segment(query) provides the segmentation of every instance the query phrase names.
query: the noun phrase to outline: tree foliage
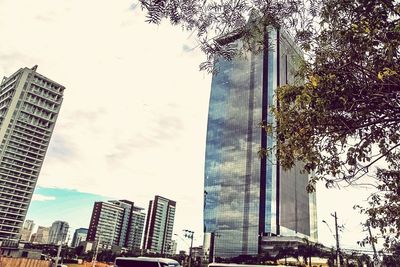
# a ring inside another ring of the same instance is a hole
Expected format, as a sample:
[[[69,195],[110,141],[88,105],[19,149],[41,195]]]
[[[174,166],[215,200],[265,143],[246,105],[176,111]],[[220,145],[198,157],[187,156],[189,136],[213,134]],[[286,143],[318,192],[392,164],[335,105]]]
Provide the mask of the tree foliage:
[[[329,188],[340,182],[356,185],[362,177],[375,171],[374,166],[380,165],[376,178],[378,193],[371,196],[370,206],[360,210],[368,215],[372,226],[380,229],[385,237],[399,238],[399,197],[398,184],[400,168],[400,65],[399,56],[400,34],[400,2],[393,0],[312,0],[305,1],[287,0],[139,0],[147,15],[148,22],[158,24],[164,19],[196,34],[200,47],[206,54],[207,60],[201,65],[201,69],[213,70],[213,63],[220,58],[231,59],[240,52],[225,44],[239,37],[247,44],[261,42],[266,27],[284,28],[294,35],[296,42],[305,51],[304,63],[296,76],[301,83],[280,86],[276,93],[277,104],[273,110],[278,127],[272,130],[278,141],[274,149],[282,166],[289,169],[298,162],[304,162],[304,171],[313,174],[307,190],[313,191],[317,181],[323,180]],[[247,45],[244,49],[253,49],[260,46]],[[250,14],[258,19],[249,21]],[[263,124],[266,130],[272,126]]]
[[[385,244],[389,249],[390,247],[398,249],[400,246],[398,241],[400,237],[400,197],[400,171],[396,170],[390,170],[378,169],[377,176],[379,183],[377,187],[378,191],[371,195],[368,202],[369,206],[367,207],[356,206],[360,211],[368,216],[368,221],[366,222],[366,226],[370,225],[371,227],[379,229],[382,237],[385,238]],[[360,243],[363,245],[366,243],[376,243],[376,237],[369,237]]]
[[[317,0],[309,0],[306,5],[305,1],[295,0],[223,0],[219,1],[209,0],[139,0],[141,7],[147,12],[147,22],[158,24],[164,19],[169,20],[172,25],[178,25],[196,35],[199,47],[205,53],[207,58],[200,66],[201,70],[213,71],[215,61],[221,58],[227,59],[231,59],[239,52],[226,44],[239,37],[244,43],[249,45],[244,48],[251,49],[249,46],[263,42],[262,38],[265,26],[283,27],[292,29],[296,29],[296,33],[303,37],[307,35],[306,33],[312,29],[312,16],[307,16],[304,14],[310,13],[316,15]],[[249,21],[250,13],[252,17],[258,17],[257,23]]]
[[[343,181],[351,185],[359,183],[365,175],[375,172],[377,166],[381,167],[376,173],[374,184],[379,191],[370,197],[369,207],[361,208],[361,212],[367,214],[372,227],[378,228],[385,239],[385,245],[390,246],[393,241],[399,238],[400,221],[399,216],[400,202],[399,180],[400,164],[400,74],[399,50],[400,40],[400,4],[393,1],[347,1],[331,0],[324,2],[320,10],[320,31],[310,43],[311,53],[310,60],[300,72],[299,76],[307,82],[301,85],[288,85],[280,87],[277,91],[277,96],[280,106],[274,110],[279,126],[277,130],[278,145],[277,149],[281,163],[284,167],[291,167],[298,161],[305,162],[305,171],[313,174],[308,190],[314,190],[317,180],[324,180],[328,187]],[[366,239],[373,242],[377,240]]]
[[[311,59],[299,74],[306,82],[302,85],[287,85],[279,88],[277,94],[280,107],[274,111],[280,126],[277,130],[279,140],[278,151],[283,166],[290,167],[297,161],[305,162],[307,171],[315,173],[314,180],[323,179],[330,184],[335,181],[353,181],[369,171],[371,166],[384,158],[390,168],[397,168],[399,160],[400,87],[399,60],[400,29],[398,12],[400,8],[399,4],[395,5],[392,1],[344,1],[333,0],[325,2],[320,12],[320,31],[311,42],[313,47]]]

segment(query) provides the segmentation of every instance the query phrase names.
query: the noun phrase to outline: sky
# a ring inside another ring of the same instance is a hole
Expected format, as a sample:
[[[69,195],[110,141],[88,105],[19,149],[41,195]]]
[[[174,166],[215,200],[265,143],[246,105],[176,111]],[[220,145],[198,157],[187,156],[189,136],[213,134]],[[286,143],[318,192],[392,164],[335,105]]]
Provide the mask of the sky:
[[[76,228],[88,227],[94,201],[113,199],[129,199],[140,207],[147,208],[149,200],[159,195],[175,200],[177,204],[174,231],[177,235],[178,249],[188,250],[188,241],[182,241],[183,229],[194,230],[194,245],[201,245],[203,227],[202,218],[205,139],[211,75],[199,71],[199,65],[205,58],[192,35],[166,23],[159,26],[146,23],[144,15],[135,1],[75,0],[0,0],[0,75],[9,76],[20,68],[38,65],[38,72],[65,86],[64,100],[40,175],[27,217],[34,220],[36,225],[49,226],[56,220],[69,221],[71,237]],[[345,225],[340,235],[341,244],[346,247],[356,247],[356,242],[366,236],[359,224],[364,219],[352,207],[366,200],[368,193],[364,188],[353,189],[328,190],[319,184],[317,194],[319,241],[328,246],[335,245],[335,240],[324,219],[334,231],[334,220],[330,213],[337,211],[340,224]]]

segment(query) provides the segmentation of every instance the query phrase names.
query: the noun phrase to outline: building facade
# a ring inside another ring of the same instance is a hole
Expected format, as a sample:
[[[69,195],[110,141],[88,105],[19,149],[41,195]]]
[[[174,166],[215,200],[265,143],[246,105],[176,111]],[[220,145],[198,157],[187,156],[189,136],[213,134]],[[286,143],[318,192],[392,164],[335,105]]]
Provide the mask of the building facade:
[[[175,240],[171,240],[171,243],[170,248],[167,254],[172,255],[176,255],[177,253],[177,241]]]
[[[136,251],[141,249],[142,242],[144,231],[144,230],[146,215],[143,211],[145,209],[137,207],[133,207],[132,212],[132,217],[130,225],[130,229],[127,241],[127,246],[129,249],[136,250]]]
[[[164,254],[168,253],[172,245],[171,241],[175,215],[176,206],[176,202],[160,196],[155,196],[154,200],[150,200],[148,210],[145,230],[145,234],[143,246],[144,250],[151,253],[157,253]]]
[[[265,35],[264,46],[260,53],[245,52],[244,56],[235,58],[231,61],[221,60],[217,62],[218,74],[213,76],[210,97],[206,146],[204,192],[204,248],[211,258],[215,255],[219,257],[234,257],[240,255],[254,255],[262,253],[262,239],[271,236],[302,236],[316,241],[316,227],[315,194],[307,194],[308,175],[301,172],[302,167],[301,162],[288,172],[282,169],[276,159],[276,155],[272,153],[261,158],[257,156],[260,149],[273,149],[277,143],[275,133],[268,133],[258,125],[263,121],[276,126],[276,122],[269,108],[277,105],[274,95],[276,87],[295,82],[295,70],[301,54],[289,38],[278,30],[271,29]],[[241,43],[239,39],[229,44],[240,49]]]
[[[33,220],[25,220],[25,221],[21,230],[21,240],[24,241],[30,241],[30,239],[33,229],[35,225]]]
[[[141,211],[144,209],[134,206],[133,202],[126,200],[113,200],[105,202],[95,202],[87,235],[87,241],[97,241],[102,248],[112,249],[112,247],[117,246],[126,248],[130,250],[140,248],[141,241],[143,236],[144,220],[145,214]]]
[[[18,239],[32,196],[56,121],[63,99],[64,87],[36,72],[37,65],[31,69],[23,68],[8,77],[4,77],[0,85],[0,208],[0,240],[9,239]]]
[[[35,237],[33,241],[34,243],[43,244],[48,244],[49,242],[49,235],[50,227],[48,227],[38,226],[38,228]]]
[[[69,228],[69,224],[67,222],[63,221],[54,221],[52,225],[49,230],[49,244],[56,244],[54,245],[64,244],[66,240],[68,233]]]
[[[87,228],[78,228],[80,229],[76,229],[73,236],[71,244],[71,247],[75,247],[79,246],[80,241],[81,242],[86,241],[88,230]]]

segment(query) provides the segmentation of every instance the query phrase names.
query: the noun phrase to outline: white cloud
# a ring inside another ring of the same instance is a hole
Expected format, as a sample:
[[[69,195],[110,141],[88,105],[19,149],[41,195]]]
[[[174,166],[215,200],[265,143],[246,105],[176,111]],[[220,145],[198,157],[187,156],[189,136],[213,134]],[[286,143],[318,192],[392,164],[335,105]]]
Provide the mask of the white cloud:
[[[56,199],[56,197],[54,196],[50,196],[39,194],[34,193],[32,197],[32,201],[51,201]]]
[[[6,36],[0,44],[0,74],[7,76],[21,67],[39,65],[38,72],[66,86],[64,100],[38,182],[38,186],[66,188],[118,198],[130,199],[140,206],[146,208],[149,200],[158,194],[177,201],[175,232],[179,234],[183,228],[193,229],[197,235],[202,235],[202,208],[205,135],[211,76],[198,71],[198,66],[204,56],[198,51],[184,52],[183,44],[192,47],[197,46],[188,37],[190,33],[182,33],[179,28],[166,25],[157,26],[146,24],[139,8],[131,10],[132,1],[128,0],[114,2],[104,1],[60,1],[40,0],[35,2],[6,0],[0,2],[0,31]]]

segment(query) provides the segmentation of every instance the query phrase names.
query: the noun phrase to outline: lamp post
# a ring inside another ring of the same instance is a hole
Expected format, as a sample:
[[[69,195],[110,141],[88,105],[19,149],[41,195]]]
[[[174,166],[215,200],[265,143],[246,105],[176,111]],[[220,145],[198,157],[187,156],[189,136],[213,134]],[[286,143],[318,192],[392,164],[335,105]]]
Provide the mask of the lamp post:
[[[65,237],[67,234],[67,232],[66,232],[62,235],[60,243],[57,250],[57,254],[55,264],[57,267],[59,260],[63,244],[63,242],[65,238]],[[68,239],[67,244],[69,240],[69,236]]]
[[[189,252],[189,267],[191,267],[192,259],[192,253],[193,239],[194,231],[188,230],[184,229],[186,230],[182,230],[186,233],[183,235],[187,238],[191,239],[191,242]]]
[[[337,219],[337,215],[335,211],[334,213],[330,215],[333,216],[335,219],[335,232],[336,234],[334,235],[328,223],[324,220],[322,222],[326,224],[328,227],[330,231],[333,235],[335,239],[336,243],[336,255],[337,267],[339,267],[341,266],[340,259],[340,254],[339,237],[338,230]]]
[[[101,234],[100,232],[99,235],[96,246],[95,251],[93,255],[92,262],[92,267],[95,267],[97,259],[99,244],[100,246]]]
[[[175,233],[174,235],[178,237],[188,246],[190,246],[187,242],[186,240],[185,240],[179,235]],[[182,261],[182,265],[183,267],[183,263]]]
[[[368,229],[368,230],[371,241],[372,249],[373,247],[374,257],[373,255],[374,262],[374,266],[380,266],[380,264],[379,260],[375,246],[375,243],[372,237],[371,229],[370,228],[370,224],[368,220],[366,224]]]
[[[337,252],[336,250],[337,262],[337,266],[339,267],[341,266],[340,261],[340,254],[339,239],[338,230],[337,219],[337,215],[335,211],[334,214],[330,214],[335,218],[335,224],[336,240],[336,244]]]

